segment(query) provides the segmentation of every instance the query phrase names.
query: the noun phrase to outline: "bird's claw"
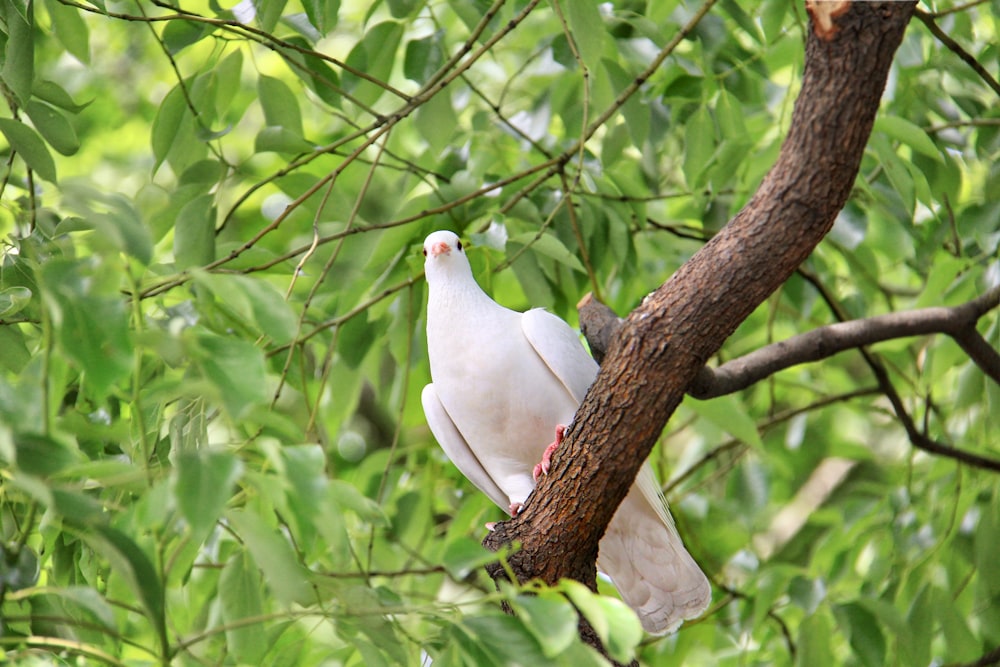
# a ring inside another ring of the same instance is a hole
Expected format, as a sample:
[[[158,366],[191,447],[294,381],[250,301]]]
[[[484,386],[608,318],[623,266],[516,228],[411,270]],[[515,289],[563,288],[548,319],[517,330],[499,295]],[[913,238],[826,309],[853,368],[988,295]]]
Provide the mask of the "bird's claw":
[[[544,451],[540,462],[533,467],[533,478],[536,483],[540,475],[547,475],[550,469],[551,463],[551,457],[555,450],[561,445],[567,426],[561,424],[556,426],[555,433],[555,439]]]

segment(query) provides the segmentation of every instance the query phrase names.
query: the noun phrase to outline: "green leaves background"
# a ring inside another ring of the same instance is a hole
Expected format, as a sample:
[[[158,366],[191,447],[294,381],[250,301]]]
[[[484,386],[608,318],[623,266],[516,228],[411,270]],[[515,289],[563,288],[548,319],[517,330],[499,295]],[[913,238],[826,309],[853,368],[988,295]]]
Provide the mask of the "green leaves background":
[[[189,664],[389,665],[602,664],[576,637],[576,608],[588,618],[616,658],[654,664],[880,665],[971,662],[1000,643],[1000,581],[992,554],[1000,534],[996,476],[913,451],[855,353],[783,372],[743,392],[703,404],[687,401],[653,456],[689,547],[717,584],[710,614],[669,639],[645,639],[623,605],[569,583],[548,591],[496,591],[482,571],[481,526],[502,516],[447,463],[425,427],[418,397],[429,376],[424,349],[420,242],[431,229],[463,232],[478,279],[499,301],[511,307],[545,306],[573,321],[577,300],[591,290],[623,315],[666,278],[746,202],[778,153],[801,77],[804,12],[799,4],[717,2],[674,49],[664,48],[701,5],[677,2],[292,2],[155,4],[0,0],[2,177],[0,186],[0,645],[12,661]],[[994,89],[916,20],[906,33],[853,196],[833,232],[799,274],[745,323],[721,352],[724,360],[833,320],[833,308],[855,317],[966,301],[998,281],[1000,124]],[[896,340],[875,347],[912,415],[935,437],[996,458],[1000,391],[949,339]],[[995,6],[930,3],[936,23],[989,70],[997,65]],[[834,468],[843,471],[811,505],[802,500]],[[1000,339],[995,313],[980,329],[995,347]],[[664,60],[630,96],[624,94],[659,55]],[[517,618],[499,612],[498,598],[511,599]]]

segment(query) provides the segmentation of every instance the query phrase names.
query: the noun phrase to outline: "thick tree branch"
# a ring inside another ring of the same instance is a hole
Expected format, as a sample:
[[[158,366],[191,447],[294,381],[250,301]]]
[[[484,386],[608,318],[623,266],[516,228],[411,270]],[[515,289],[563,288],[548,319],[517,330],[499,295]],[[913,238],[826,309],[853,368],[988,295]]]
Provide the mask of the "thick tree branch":
[[[742,390],[777,372],[802,363],[821,360],[843,351],[893,339],[939,333],[951,336],[989,378],[1000,384],[1000,355],[977,331],[976,322],[990,310],[1000,306],[1000,285],[972,300],[955,307],[936,307],[888,314],[828,325],[764,347],[714,368],[706,366],[701,369],[687,392],[695,398],[704,400]],[[581,328],[596,359],[600,362],[623,323],[611,309],[588,294],[578,305]]]
[[[562,447],[554,455],[551,473],[541,480],[520,516],[498,525],[483,543],[494,550],[516,539],[522,546],[508,561],[519,580],[539,578],[551,584],[567,576],[596,587],[595,564],[599,539],[667,422],[700,369],[744,319],[791,275],[829,230],[851,191],[869,135],[889,68],[914,7],[913,3],[806,3],[812,20],[807,40],[802,89],[795,106],[788,136],[774,165],[747,206],[663,285],[630,314],[612,345]]]
[[[937,307],[893,313],[828,325],[767,346],[714,368],[706,367],[702,369],[688,391],[694,398],[707,399],[741,390],[779,371],[801,363],[820,360],[846,350],[898,338],[939,333],[951,335],[981,369],[996,382],[1000,384],[1000,356],[978,333],[975,327],[977,320],[990,309],[1000,305],[1000,285],[973,300],[955,307]]]

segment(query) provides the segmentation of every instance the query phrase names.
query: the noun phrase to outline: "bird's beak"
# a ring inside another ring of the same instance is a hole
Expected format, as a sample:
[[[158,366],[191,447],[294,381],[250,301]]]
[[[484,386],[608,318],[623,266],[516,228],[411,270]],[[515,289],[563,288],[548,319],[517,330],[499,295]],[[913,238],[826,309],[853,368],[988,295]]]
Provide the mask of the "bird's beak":
[[[447,255],[451,253],[451,248],[447,243],[442,241],[434,244],[429,248],[429,253],[431,257],[436,257],[442,254]]]

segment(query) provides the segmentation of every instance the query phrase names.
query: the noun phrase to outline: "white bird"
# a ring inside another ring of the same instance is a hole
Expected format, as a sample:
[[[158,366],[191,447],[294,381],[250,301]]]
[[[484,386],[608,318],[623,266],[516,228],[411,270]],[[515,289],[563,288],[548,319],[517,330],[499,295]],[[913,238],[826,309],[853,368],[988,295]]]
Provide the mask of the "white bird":
[[[599,369],[571,327],[558,317],[539,308],[522,313],[498,305],[477,284],[459,237],[450,231],[437,231],[428,236],[423,246],[428,287],[427,341],[432,381],[422,391],[422,404],[430,429],[449,458],[469,480],[499,506],[516,515],[534,487],[537,474],[547,472],[548,455],[561,439],[561,431],[570,423]],[[647,633],[662,634],[676,630],[683,620],[697,617],[707,608],[711,595],[709,581],[682,544],[651,466],[647,461],[612,520],[599,546],[598,568],[612,580],[626,604],[634,609]],[[556,441],[546,447],[557,429]]]

